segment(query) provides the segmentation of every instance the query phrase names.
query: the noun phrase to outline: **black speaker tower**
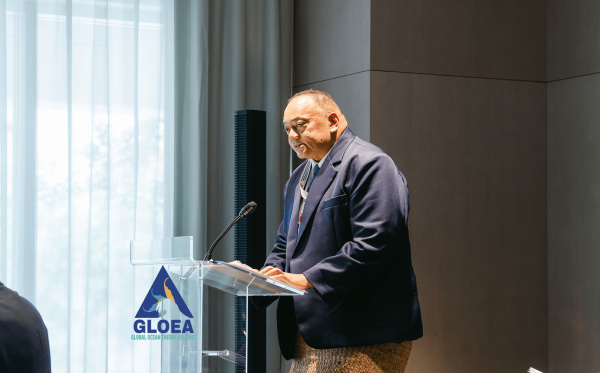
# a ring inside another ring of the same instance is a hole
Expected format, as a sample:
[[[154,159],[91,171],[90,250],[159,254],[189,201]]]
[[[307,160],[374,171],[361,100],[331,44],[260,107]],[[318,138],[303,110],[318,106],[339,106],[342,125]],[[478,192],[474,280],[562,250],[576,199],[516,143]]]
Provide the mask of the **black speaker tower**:
[[[235,227],[234,243],[235,259],[254,268],[261,269],[266,259],[266,112],[254,110],[241,110],[235,112],[235,202],[234,217],[248,202],[253,201],[257,203],[257,209],[249,216],[240,220]],[[266,373],[266,311],[255,308],[252,304],[248,304],[248,315],[246,315],[246,305],[244,297],[236,297],[235,335],[236,351],[243,352],[245,348],[246,337],[244,333],[246,326],[246,318],[249,317],[248,334],[248,341],[249,347],[246,352],[248,361],[248,372],[255,373]],[[235,373],[245,372],[244,366],[236,365]]]

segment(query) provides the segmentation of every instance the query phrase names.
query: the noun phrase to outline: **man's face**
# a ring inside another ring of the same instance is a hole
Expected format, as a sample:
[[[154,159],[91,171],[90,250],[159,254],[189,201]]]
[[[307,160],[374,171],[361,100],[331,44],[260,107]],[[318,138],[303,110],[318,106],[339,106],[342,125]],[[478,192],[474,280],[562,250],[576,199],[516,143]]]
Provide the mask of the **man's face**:
[[[288,137],[288,142],[299,158],[306,159],[312,159],[319,161],[324,157],[335,142],[335,132],[337,129],[337,123],[331,123],[322,109],[318,107],[311,95],[302,95],[293,99],[288,105],[284,112],[283,125]]]

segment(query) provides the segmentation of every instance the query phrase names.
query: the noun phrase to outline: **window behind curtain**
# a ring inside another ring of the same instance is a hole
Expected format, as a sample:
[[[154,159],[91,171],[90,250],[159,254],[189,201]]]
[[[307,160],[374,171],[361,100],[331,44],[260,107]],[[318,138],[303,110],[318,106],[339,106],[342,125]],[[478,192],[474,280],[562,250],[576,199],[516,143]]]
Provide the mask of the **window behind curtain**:
[[[173,1],[150,0],[128,1],[96,1],[8,0],[0,3],[5,15],[0,23],[0,84],[0,100],[6,109],[0,112],[0,280],[36,305],[49,330],[53,372],[128,371],[123,367],[133,366],[133,343],[129,338],[135,306],[133,300],[133,271],[129,262],[129,241],[133,239],[172,236],[173,104]]]

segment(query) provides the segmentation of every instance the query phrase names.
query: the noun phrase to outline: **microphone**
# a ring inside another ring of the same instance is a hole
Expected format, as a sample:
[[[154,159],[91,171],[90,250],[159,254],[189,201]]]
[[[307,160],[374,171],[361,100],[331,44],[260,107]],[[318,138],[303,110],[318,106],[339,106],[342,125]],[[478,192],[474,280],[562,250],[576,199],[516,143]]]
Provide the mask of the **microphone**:
[[[204,258],[203,261],[211,261],[212,253],[216,245],[227,233],[241,218],[246,216],[250,214],[257,208],[257,204],[252,201],[245,205],[240,211],[237,217],[233,221],[217,238],[212,244],[209,249]]]
[[[246,205],[240,210],[239,215],[246,216],[250,214],[257,208],[257,205],[254,201],[250,202]]]

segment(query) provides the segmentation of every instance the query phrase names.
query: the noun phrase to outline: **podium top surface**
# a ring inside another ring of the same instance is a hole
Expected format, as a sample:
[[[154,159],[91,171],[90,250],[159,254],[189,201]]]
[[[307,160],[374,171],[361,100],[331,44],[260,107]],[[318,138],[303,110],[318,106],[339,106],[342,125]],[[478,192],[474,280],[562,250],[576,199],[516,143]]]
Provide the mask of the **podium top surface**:
[[[189,236],[180,237],[130,241],[130,261],[133,266],[151,266],[158,265],[173,266],[198,267],[197,275],[198,280],[202,280],[205,284],[220,290],[237,295],[262,296],[302,295],[306,292],[279,281],[274,280],[251,269],[235,264],[217,261],[206,262],[193,258],[193,238]]]
[[[210,261],[202,264],[203,279],[206,285],[237,295],[246,295],[247,290],[249,296],[272,296],[295,295],[302,295],[306,292],[279,281],[270,278],[257,272],[243,268],[231,263],[219,262]]]

